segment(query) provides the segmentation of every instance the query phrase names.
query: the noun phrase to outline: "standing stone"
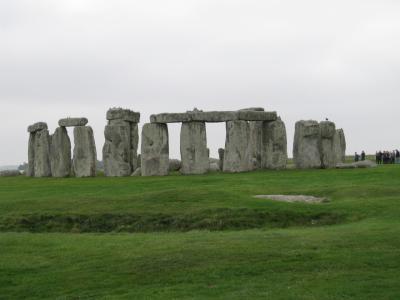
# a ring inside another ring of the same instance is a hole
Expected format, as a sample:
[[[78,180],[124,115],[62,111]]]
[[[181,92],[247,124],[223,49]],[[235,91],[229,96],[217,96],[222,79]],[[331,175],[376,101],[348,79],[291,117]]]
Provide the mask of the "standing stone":
[[[50,154],[50,148],[51,140],[48,129],[46,129],[35,132],[34,145],[34,177],[51,177]]]
[[[335,124],[329,121],[320,122],[320,141],[321,167],[326,168],[334,168],[337,163],[335,152],[335,148],[334,139],[336,131]]]
[[[69,136],[67,131],[65,127],[58,127],[53,135],[51,139],[50,156],[50,160],[52,175],[54,177],[66,177],[70,175],[71,169],[71,144]]]
[[[262,145],[263,121],[250,121],[249,124],[249,129],[250,133],[249,140],[249,145],[250,165],[250,169],[252,170],[256,170],[261,168],[262,166]]]
[[[130,125],[129,123],[125,125],[124,124],[116,125],[107,125],[104,132],[105,138],[105,143],[103,147],[103,153],[104,171],[106,176],[130,176],[132,172],[131,163],[131,142]]]
[[[249,136],[250,130],[248,121],[237,120],[235,121],[230,121],[226,122],[226,136],[223,169],[224,172],[243,172],[251,170],[250,169]]]
[[[158,123],[148,123],[143,126],[142,131],[141,156],[141,170],[142,176],[161,176],[168,175],[169,163],[169,151],[168,128],[166,124]]]
[[[218,149],[219,159],[219,166],[221,172],[223,170],[223,166],[224,156],[225,149],[221,148]]]
[[[187,122],[183,123],[182,122],[180,138],[181,166],[180,172],[183,174],[203,174],[207,172],[209,168],[209,149],[207,148],[206,127],[205,122]]]
[[[339,136],[341,152],[340,160],[337,161],[340,162],[344,163],[346,158],[346,142],[345,135],[343,129],[338,129],[337,132]]]
[[[287,141],[286,128],[284,122],[279,119],[276,121],[268,122],[264,122],[263,126],[262,137],[262,168],[269,169],[282,169],[286,168],[287,162]]]
[[[295,133],[293,149],[293,157],[296,168],[304,169],[309,168],[321,168],[320,141],[320,133],[319,122],[310,120],[308,121],[300,121],[296,122],[295,129]]]
[[[74,173],[76,177],[94,177],[96,174],[96,162],[97,158],[96,149],[92,128],[89,126],[78,126],[74,128],[74,138],[75,144],[73,154],[73,165]]]
[[[136,170],[136,168],[140,167],[140,164],[138,164],[138,153],[137,155],[138,150],[139,136],[138,127],[138,123],[131,123],[130,126],[130,136],[131,150],[130,148],[131,156],[132,170]]]
[[[35,133],[30,132],[32,133],[29,134],[28,153],[28,167],[26,172],[26,176],[33,177],[34,175],[34,166],[35,150],[34,152],[35,146]]]

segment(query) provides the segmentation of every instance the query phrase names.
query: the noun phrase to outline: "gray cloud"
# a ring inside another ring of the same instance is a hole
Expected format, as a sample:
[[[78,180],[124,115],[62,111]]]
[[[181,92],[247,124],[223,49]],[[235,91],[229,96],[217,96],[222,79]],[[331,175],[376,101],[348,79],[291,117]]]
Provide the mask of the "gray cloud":
[[[322,119],[328,116],[347,132],[349,153],[362,150],[372,152],[380,148],[399,148],[399,141],[396,137],[397,113],[399,109],[400,47],[400,4],[396,1],[276,1],[176,1],[133,1],[77,0],[53,1],[5,0],[0,2],[0,97],[3,125],[0,129],[0,137],[5,141],[0,149],[0,164],[18,163],[27,159],[27,140],[26,125],[41,120],[47,121],[53,131],[59,118],[67,116],[87,116],[95,131],[98,153],[101,153],[106,110],[115,105],[142,111],[142,123],[148,121],[150,113],[184,111],[197,107],[204,110],[233,109],[250,106],[261,106],[278,111],[287,124],[290,147],[293,140],[294,122],[300,119]],[[224,145],[224,124],[208,125],[208,138],[213,157],[217,155],[217,148]],[[170,126],[172,156],[179,157],[179,125]]]

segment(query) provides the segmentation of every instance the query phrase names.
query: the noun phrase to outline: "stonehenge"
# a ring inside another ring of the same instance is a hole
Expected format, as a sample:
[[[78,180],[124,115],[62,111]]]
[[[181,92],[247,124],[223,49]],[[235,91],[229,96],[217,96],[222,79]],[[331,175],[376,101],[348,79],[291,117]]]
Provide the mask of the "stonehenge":
[[[295,133],[293,148],[293,157],[296,168],[302,169],[309,168],[335,168],[338,163],[344,162],[345,157],[346,145],[344,132],[342,129],[336,130],[335,123],[328,121],[319,122],[311,120],[304,120],[296,122]]]
[[[129,176],[139,167],[137,161],[137,153],[139,137],[138,134],[138,123],[140,120],[140,113],[135,112],[127,109],[113,108],[108,110],[106,116],[108,123],[105,127],[104,133],[105,139],[105,143],[103,147],[103,153],[104,170],[105,176]]]
[[[168,175],[169,171],[169,145],[168,128],[166,124],[148,123],[143,126],[142,130],[141,149],[141,176],[161,176]]]
[[[275,111],[266,111],[260,106],[233,111],[202,111],[197,109],[180,113],[163,113],[150,116],[150,122],[143,125],[141,132],[141,151],[138,155],[140,113],[128,109],[112,108],[106,112],[107,123],[104,129],[105,141],[102,150],[104,174],[111,177],[134,176],[164,176],[177,171],[184,175],[197,174],[204,174],[210,171],[219,171],[231,173],[246,172],[261,169],[286,169],[288,161],[286,125]],[[97,154],[93,130],[88,124],[88,118],[61,118],[54,133],[50,136],[47,124],[41,121],[28,127],[29,136],[28,149],[28,168],[25,175],[33,177],[91,177],[96,176]],[[310,120],[301,120],[296,123],[293,150],[293,160],[296,168],[302,169],[311,168],[333,168],[345,161],[346,143],[344,131],[328,120],[321,122]],[[207,125],[207,123],[221,122],[225,123],[226,132],[224,148],[218,149],[219,159],[210,158],[210,151],[207,144]],[[180,140],[180,160],[169,158],[169,142],[168,123],[181,123]],[[67,127],[73,127],[74,147],[71,154],[71,141],[68,135]]]

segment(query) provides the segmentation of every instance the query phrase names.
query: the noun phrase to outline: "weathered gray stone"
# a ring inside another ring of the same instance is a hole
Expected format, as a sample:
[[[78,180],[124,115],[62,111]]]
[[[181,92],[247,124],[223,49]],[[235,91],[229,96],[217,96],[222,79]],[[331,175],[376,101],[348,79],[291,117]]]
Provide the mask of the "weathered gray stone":
[[[224,154],[225,150],[224,148],[220,148],[218,149],[219,159],[219,166],[221,171],[223,170]]]
[[[139,137],[138,124],[136,123],[131,123],[130,126],[130,141],[131,149],[130,147],[131,158],[132,170],[136,170],[140,165],[138,163],[138,153],[137,155],[138,149]]]
[[[214,163],[210,163],[209,167],[209,171],[216,172],[216,171],[220,171],[219,163],[212,162]]]
[[[52,175],[54,177],[66,177],[70,175],[71,169],[71,144],[69,136],[67,131],[65,127],[58,127],[55,132],[52,136],[51,140],[50,153],[50,160]]]
[[[139,112],[135,112],[128,109],[116,108],[112,108],[107,111],[107,115],[106,116],[107,120],[114,120],[118,119],[134,123],[139,123],[140,121],[140,114]]]
[[[293,149],[293,157],[296,167],[301,169],[310,168],[321,168],[320,139],[320,127],[318,122],[310,120],[305,122],[304,120],[296,122],[295,129],[295,133]]]
[[[89,126],[78,126],[74,128],[74,140],[75,144],[73,154],[73,166],[74,172],[76,177],[94,177],[96,174],[96,162],[97,158],[96,149],[92,128]]]
[[[169,163],[169,151],[168,128],[166,124],[150,124],[148,123],[143,125],[142,132],[141,155],[141,166],[142,176],[147,176],[168,175]]]
[[[364,160],[366,161],[361,161],[350,163],[338,163],[336,166],[336,168],[341,169],[346,169],[365,168],[370,168],[377,167],[377,165],[375,162],[368,160]]]
[[[207,146],[206,130],[206,126],[204,122],[186,122],[182,124],[181,128],[180,141],[180,148],[182,165],[180,171],[183,174],[203,174],[207,172],[209,168],[209,154]]]
[[[60,127],[69,127],[80,126],[84,126],[88,123],[88,119],[86,118],[62,118],[64,119],[60,119],[58,123]]]
[[[282,169],[286,168],[287,162],[287,141],[286,128],[284,122],[279,119],[276,121],[263,123],[262,138],[262,156],[262,168],[269,169]]]
[[[320,122],[320,140],[321,168],[334,168],[337,163],[336,159],[335,150],[334,137],[336,132],[335,123],[328,121]]]
[[[262,161],[261,160],[262,135],[263,127],[263,121],[252,121],[250,122],[249,123],[249,134],[250,132],[249,141],[249,145],[250,165],[250,169],[253,170],[260,169]]]
[[[277,113],[275,112],[255,111],[246,110],[242,110],[238,112],[238,118],[239,120],[252,121],[272,121],[277,120]]]
[[[239,121],[232,121],[226,122],[226,136],[224,157],[223,170],[225,172],[243,172],[251,170],[250,164],[249,141],[249,131],[250,133],[249,124],[247,121]]]
[[[141,166],[141,154],[138,154],[137,159],[137,167],[140,168]]]
[[[265,109],[261,107],[248,107],[250,108],[245,108],[239,110],[241,111],[265,111]]]
[[[21,175],[20,171],[18,170],[2,170],[4,171],[0,171],[0,177],[13,177]]]
[[[337,158],[339,159],[338,162],[345,162],[346,154],[346,142],[345,135],[343,129],[338,129],[337,132],[339,136],[341,155]]]
[[[183,113],[166,113],[154,115],[150,116],[151,123],[169,123],[192,122],[196,121],[201,122],[224,122],[237,120],[260,121],[272,121],[277,119],[277,115],[276,112],[252,111],[243,110],[239,111],[211,111],[207,112],[199,111],[194,111]]]
[[[50,154],[50,148],[51,140],[48,129],[35,132],[34,145],[34,177],[51,177]]]
[[[132,165],[131,161],[132,157],[131,152],[131,128],[129,123],[126,125],[107,125],[104,132],[105,138],[105,143],[103,147],[103,152],[104,172],[105,176],[116,177],[123,176],[127,176],[131,175],[132,171]]]
[[[46,123],[44,122],[38,122],[34,124],[29,126],[27,130],[29,133],[33,133],[37,131],[46,130],[48,129],[48,127]]]
[[[34,175],[34,162],[35,154],[34,150],[35,148],[35,134],[36,133],[32,132],[29,134],[28,151],[28,167],[26,172],[26,176],[33,177]]]
[[[181,161],[177,159],[170,159],[169,162],[169,170],[170,172],[179,171],[181,168]]]
[[[141,172],[141,168],[139,167],[130,175],[133,176],[141,176],[142,175]]]

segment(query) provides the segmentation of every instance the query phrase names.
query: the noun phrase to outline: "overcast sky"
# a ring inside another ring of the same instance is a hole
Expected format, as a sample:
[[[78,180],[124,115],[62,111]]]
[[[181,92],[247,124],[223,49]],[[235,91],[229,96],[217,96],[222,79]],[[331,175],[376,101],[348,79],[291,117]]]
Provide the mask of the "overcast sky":
[[[46,121],[52,133],[61,117],[86,116],[94,130],[99,160],[104,140],[105,113],[109,107],[122,107],[142,112],[141,124],[149,121],[149,115],[153,113],[186,111],[195,108],[206,110],[232,110],[252,106],[261,106],[278,112],[287,125],[289,153],[291,157],[295,121],[302,119],[322,120],[327,117],[345,130],[349,153],[364,150],[371,153],[376,150],[400,148],[399,122],[400,100],[400,0],[338,0],[334,1],[308,0],[245,0],[241,1],[175,0],[118,1],[92,0],[0,0],[0,102],[1,106],[0,147],[0,165],[20,163],[27,160],[27,126],[37,121]],[[218,148],[224,146],[225,124],[207,124],[208,142],[212,156],[216,157]],[[180,125],[170,125],[170,156],[179,158],[179,135]]]

